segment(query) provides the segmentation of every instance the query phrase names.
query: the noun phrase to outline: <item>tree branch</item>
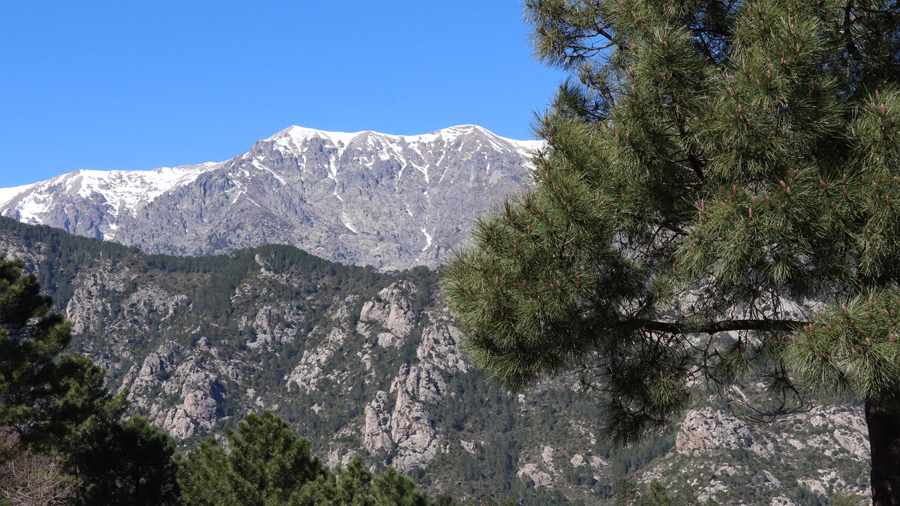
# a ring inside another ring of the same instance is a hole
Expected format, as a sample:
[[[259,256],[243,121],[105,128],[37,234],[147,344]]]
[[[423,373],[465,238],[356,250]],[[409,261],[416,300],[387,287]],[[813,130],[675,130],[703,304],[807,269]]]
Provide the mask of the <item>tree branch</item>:
[[[700,325],[687,323],[668,322],[643,319],[635,319],[629,321],[633,328],[675,334],[701,333],[712,334],[723,332],[747,330],[764,331],[792,331],[799,330],[805,325],[809,322],[793,320],[772,320],[762,319],[726,320],[714,322],[708,322]]]

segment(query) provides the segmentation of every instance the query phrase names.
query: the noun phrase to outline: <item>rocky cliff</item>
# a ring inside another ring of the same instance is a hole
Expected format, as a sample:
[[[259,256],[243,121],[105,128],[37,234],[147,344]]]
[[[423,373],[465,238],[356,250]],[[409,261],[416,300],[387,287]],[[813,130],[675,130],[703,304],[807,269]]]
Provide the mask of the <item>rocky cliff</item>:
[[[323,258],[346,264],[372,265],[380,269],[400,269],[420,265],[437,266],[450,250],[466,239],[470,222],[506,197],[519,192],[531,181],[527,166],[530,151],[540,143],[507,140],[476,126],[460,126],[418,136],[394,136],[371,132],[346,134],[291,127],[253,145],[249,151],[224,162],[143,171],[77,171],[31,185],[0,190],[0,214],[28,223],[49,225],[72,233],[137,246],[146,252],[174,255],[211,255],[264,244],[291,244]]]
[[[74,347],[107,368],[110,389],[128,389],[133,412],[144,415],[188,447],[231,426],[248,413],[269,408],[287,419],[333,467],[361,452],[372,466],[393,465],[434,490],[517,499],[523,504],[608,503],[616,480],[628,476],[646,482],[658,479],[674,490],[685,487],[725,504],[823,504],[837,493],[866,493],[869,456],[862,410],[851,402],[798,413],[767,426],[751,425],[732,416],[718,398],[699,391],[694,405],[676,431],[631,448],[617,449],[602,435],[601,414],[589,396],[580,394],[576,378],[560,377],[517,393],[505,390],[468,363],[460,348],[462,336],[440,299],[436,273],[422,267],[394,276],[371,269],[333,264],[287,246],[268,246],[205,258],[151,256],[115,244],[76,237],[45,227],[31,227],[0,217],[0,255],[22,257],[74,324]]]

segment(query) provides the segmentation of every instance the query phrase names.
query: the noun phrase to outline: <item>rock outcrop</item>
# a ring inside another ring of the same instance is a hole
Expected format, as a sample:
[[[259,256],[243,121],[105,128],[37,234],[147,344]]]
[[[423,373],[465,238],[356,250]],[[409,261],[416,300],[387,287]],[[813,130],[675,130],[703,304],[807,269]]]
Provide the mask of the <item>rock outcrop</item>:
[[[808,411],[792,414],[767,425],[746,423],[720,408],[706,407],[689,411],[677,432],[674,448],[663,458],[654,463],[641,479],[646,482],[656,479],[664,482],[676,476],[695,487],[695,492],[702,497],[722,497],[741,483],[753,488],[756,494],[774,504],[797,505],[797,501],[781,494],[785,487],[802,489],[807,493],[829,499],[839,493],[847,495],[858,494],[865,498],[869,495],[867,467],[845,464],[850,462],[867,463],[869,458],[866,426],[861,408],[830,406],[819,406]]]
[[[480,494],[502,489],[522,492],[522,501],[544,504],[566,497],[598,505],[624,468],[645,485],[655,479],[674,487],[683,486],[723,504],[798,504],[808,500],[828,501],[836,494],[867,493],[869,453],[861,407],[846,403],[794,414],[764,427],[748,423],[730,414],[716,397],[698,397],[673,435],[621,454],[601,434],[601,415],[592,398],[580,396],[576,377],[562,375],[513,393],[467,362],[459,346],[463,338],[438,293],[424,293],[422,286],[436,286],[438,275],[418,269],[399,275],[380,274],[371,269],[342,266],[319,260],[287,246],[269,246],[213,258],[150,257],[119,245],[80,238],[62,240],[43,228],[44,243],[18,234],[31,227],[3,218],[0,225],[13,224],[0,235],[2,251],[30,252],[28,259],[76,327],[72,346],[106,368],[111,391],[128,389],[132,413],[140,414],[177,438],[185,449],[212,435],[219,435],[249,413],[270,409],[289,420],[296,432],[312,440],[313,450],[330,466],[344,465],[360,452],[371,466],[391,465],[422,478],[435,490],[453,493],[464,486]],[[62,255],[78,250],[78,241],[90,243],[80,254],[78,269],[72,269]],[[765,395],[751,387],[742,391],[746,397]]]

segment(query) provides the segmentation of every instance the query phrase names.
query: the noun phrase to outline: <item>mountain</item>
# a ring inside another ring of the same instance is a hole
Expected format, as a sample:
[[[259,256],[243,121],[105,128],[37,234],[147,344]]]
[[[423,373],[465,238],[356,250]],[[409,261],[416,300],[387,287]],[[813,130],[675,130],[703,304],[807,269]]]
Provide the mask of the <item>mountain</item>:
[[[868,493],[869,452],[865,422],[859,402],[822,399],[819,406],[766,425],[751,424],[734,416],[716,394],[698,389],[691,408],[675,431],[630,448],[617,449],[602,434],[602,415],[590,396],[581,394],[577,377],[563,375],[515,393],[504,389],[468,362],[460,347],[463,335],[450,316],[439,291],[439,273],[423,267],[395,273],[333,263],[288,246],[270,245],[199,258],[145,254],[133,247],[71,235],[51,227],[28,225],[0,216],[0,256],[22,259],[74,325],[73,347],[107,368],[110,390],[128,388],[132,411],[143,415],[178,439],[183,449],[222,432],[248,413],[268,408],[287,419],[298,433],[312,440],[315,452],[335,466],[360,452],[371,466],[394,465],[434,492],[513,499],[520,505],[575,504],[609,504],[615,483],[624,476],[646,483],[657,478],[673,492],[689,492],[727,504],[825,505],[837,494]],[[766,396],[749,385],[731,392],[744,399]]]
[[[522,191],[532,181],[527,165],[529,150],[539,147],[539,141],[517,141],[501,138],[478,126],[458,126],[419,136],[394,136],[374,132],[334,133],[292,126],[265,140],[256,142],[249,151],[223,162],[141,171],[99,171],[79,170],[30,185],[0,189],[0,214],[30,224],[46,224],[75,234],[136,246],[149,253],[205,256],[266,244],[290,244],[326,259],[346,264],[369,265],[385,270],[438,265],[450,250],[467,239],[470,222],[509,195]]]

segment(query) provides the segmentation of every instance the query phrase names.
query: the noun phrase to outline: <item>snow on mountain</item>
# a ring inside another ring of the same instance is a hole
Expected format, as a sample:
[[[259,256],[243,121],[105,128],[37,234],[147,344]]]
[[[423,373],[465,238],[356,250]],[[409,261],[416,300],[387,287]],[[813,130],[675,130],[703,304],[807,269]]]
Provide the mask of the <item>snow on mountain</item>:
[[[43,223],[41,216],[53,208],[58,196],[64,194],[74,195],[106,204],[112,217],[116,217],[123,211],[134,213],[138,205],[151,202],[156,198],[174,188],[191,183],[200,175],[215,169],[219,165],[210,161],[200,165],[190,165],[173,168],[167,167],[158,168],[150,171],[118,171],[78,170],[40,182],[13,188],[0,189],[0,211],[5,216],[12,215],[20,221],[39,224]]]
[[[499,151],[508,151],[513,150],[525,154],[543,145],[543,141],[522,141],[503,138],[477,125],[462,125],[448,128],[425,134],[409,136],[385,134],[371,131],[364,131],[353,133],[330,132],[295,126],[288,127],[266,140],[289,149],[297,149],[311,139],[316,138],[330,141],[337,146],[346,147],[359,137],[366,140],[368,147],[375,147],[375,139],[381,140],[390,151],[399,152],[402,145],[425,145],[432,144],[438,141],[449,144],[461,136],[476,131],[484,134],[493,148]]]
[[[0,190],[0,214],[25,222],[55,226],[73,233],[135,245],[149,252],[185,255],[215,254],[267,243],[290,243],[323,257],[346,263],[370,264],[382,268],[403,268],[421,264],[435,265],[466,238],[470,221],[507,195],[519,192],[529,185],[528,164],[529,152],[540,147],[541,141],[516,141],[500,137],[478,126],[465,125],[414,136],[390,135],[369,131],[351,133],[331,132],[293,126],[254,144],[251,150],[224,162],[161,168],[150,171],[103,171],[79,170],[30,185]]]

